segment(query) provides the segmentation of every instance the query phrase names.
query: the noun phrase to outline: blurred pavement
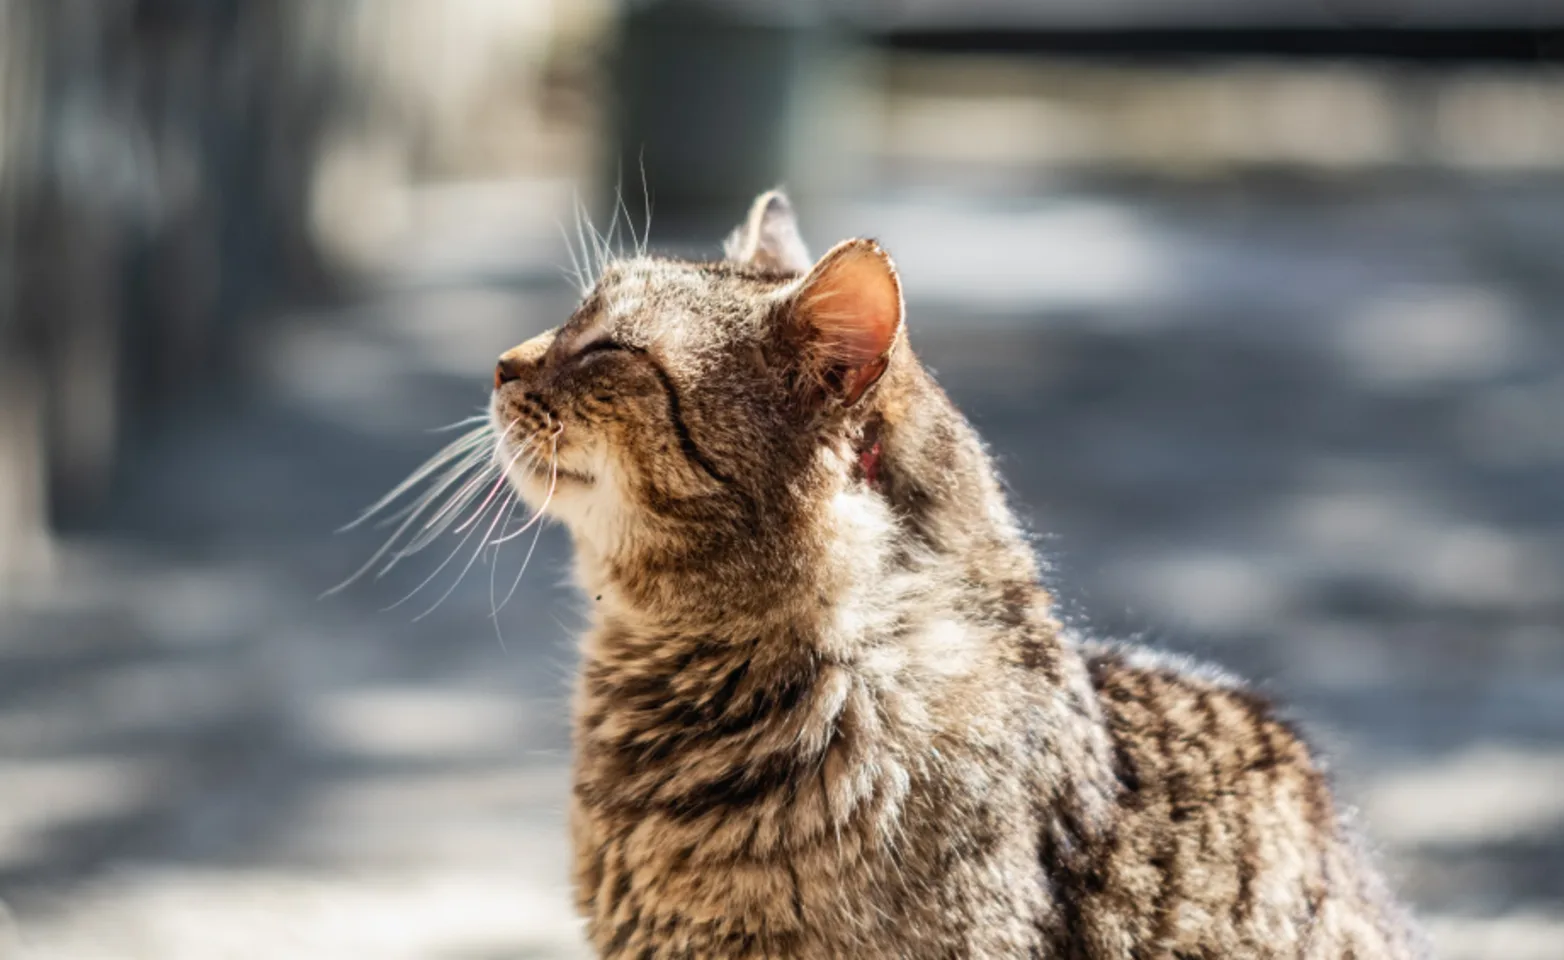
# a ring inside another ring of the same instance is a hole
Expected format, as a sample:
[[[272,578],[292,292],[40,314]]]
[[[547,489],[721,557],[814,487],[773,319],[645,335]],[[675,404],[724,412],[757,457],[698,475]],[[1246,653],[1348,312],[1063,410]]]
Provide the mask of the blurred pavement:
[[[1074,614],[1117,636],[1134,634],[1229,665],[1289,702],[1332,755],[1345,798],[1359,806],[1400,887],[1417,901],[1448,958],[1558,958],[1564,945],[1564,281],[1564,186],[1435,179],[1277,183],[1174,190],[1105,188],[1018,200],[934,199],[912,192],[803,213],[815,249],[851,234],[877,235],[897,257],[908,289],[913,344],[988,439]],[[567,543],[551,529],[495,629],[489,566],[480,564],[424,619],[448,578],[388,613],[445,555],[434,550],[387,577],[317,600],[379,546],[367,532],[330,533],[442,444],[428,429],[460,419],[484,401],[493,356],[568,315],[572,297],[556,266],[568,260],[551,217],[566,186],[543,184],[430,194],[425,227],[359,301],[288,319],[252,352],[257,386],[235,386],[138,445],[109,530],[61,543],[57,578],[0,606],[0,892],[29,958],[562,958],[583,956],[565,887],[566,699],[578,605],[562,581]],[[515,540],[502,555],[495,589],[503,595],[527,545]]]

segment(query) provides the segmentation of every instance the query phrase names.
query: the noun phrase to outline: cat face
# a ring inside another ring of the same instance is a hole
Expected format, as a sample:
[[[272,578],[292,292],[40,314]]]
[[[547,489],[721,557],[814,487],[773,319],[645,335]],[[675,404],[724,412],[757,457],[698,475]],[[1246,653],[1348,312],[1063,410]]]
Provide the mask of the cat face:
[[[730,237],[724,261],[694,262],[643,256],[612,262],[566,323],[508,351],[499,360],[490,408],[502,468],[523,498],[567,523],[578,536],[610,551],[628,534],[689,524],[745,524],[764,511],[786,511],[803,474],[819,468],[821,452],[862,420],[902,338],[903,310],[899,281],[889,257],[870,240],[846,240],[812,265],[800,241],[790,206],[780,193],[758,197],[746,222]]]

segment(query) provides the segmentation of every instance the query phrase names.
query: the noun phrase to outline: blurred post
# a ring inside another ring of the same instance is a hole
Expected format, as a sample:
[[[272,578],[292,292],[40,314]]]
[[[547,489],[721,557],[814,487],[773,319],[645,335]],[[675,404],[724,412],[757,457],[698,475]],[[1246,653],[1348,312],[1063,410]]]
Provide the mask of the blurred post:
[[[20,216],[24,186],[36,161],[27,148],[37,141],[33,130],[38,121],[33,90],[37,77],[29,18],[21,0],[0,0],[0,591],[16,572],[37,568],[43,563],[45,546],[41,389],[36,331],[23,326],[19,308],[22,277]]]
[[[837,122],[848,105],[837,101],[855,88],[843,78],[862,63],[854,37],[815,0],[775,3],[752,0],[653,0],[625,5],[612,72],[614,100],[609,195],[617,185],[631,198],[640,191],[642,174],[655,199],[657,217],[677,220],[733,217],[759,191],[783,183],[796,195],[825,191],[850,175],[845,167],[856,146]]]

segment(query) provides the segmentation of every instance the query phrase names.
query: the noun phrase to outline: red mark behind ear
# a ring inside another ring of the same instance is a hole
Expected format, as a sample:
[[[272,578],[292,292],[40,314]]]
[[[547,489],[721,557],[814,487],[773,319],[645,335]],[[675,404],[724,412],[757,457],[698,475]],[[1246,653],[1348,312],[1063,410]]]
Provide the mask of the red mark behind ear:
[[[860,452],[859,458],[860,466],[867,484],[871,486],[877,485],[880,459],[882,451],[881,443],[877,439],[870,447]]]

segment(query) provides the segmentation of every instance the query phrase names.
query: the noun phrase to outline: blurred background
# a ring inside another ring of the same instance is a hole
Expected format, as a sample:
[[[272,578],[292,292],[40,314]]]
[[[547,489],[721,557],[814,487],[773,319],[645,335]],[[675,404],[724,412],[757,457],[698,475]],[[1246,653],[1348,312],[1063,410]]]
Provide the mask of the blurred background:
[[[460,562],[394,609],[446,556],[439,550],[322,601],[380,545],[373,532],[332,533],[445,441],[433,431],[482,405],[496,354],[568,316],[574,294],[564,275],[578,203],[604,226],[617,192],[656,248],[711,254],[757,190],[786,183],[817,251],[847,235],[879,236],[902,265],[914,345],[990,441],[1073,616],[1095,629],[1218,660],[1286,699],[1333,757],[1339,786],[1448,959],[1564,957],[1564,4],[1551,0],[646,0],[0,0],[0,903],[0,956],[51,958],[560,958],[584,956],[566,890],[567,694],[580,607],[562,583],[568,544],[550,529],[510,605],[492,618],[491,575],[503,590],[521,563],[525,538],[488,552],[437,607]]]

